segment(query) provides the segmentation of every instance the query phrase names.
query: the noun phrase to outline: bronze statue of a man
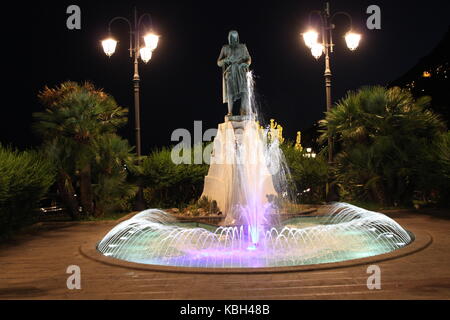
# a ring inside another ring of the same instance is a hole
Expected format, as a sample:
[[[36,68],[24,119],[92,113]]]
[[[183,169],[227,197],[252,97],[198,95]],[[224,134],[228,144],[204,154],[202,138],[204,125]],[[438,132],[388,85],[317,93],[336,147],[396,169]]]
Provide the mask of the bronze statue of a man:
[[[219,67],[222,67],[223,75],[223,103],[228,103],[228,114],[229,116],[233,114],[233,106],[235,101],[241,100],[240,114],[244,115],[249,113],[250,105],[249,107],[248,84],[247,74],[249,71],[249,67],[251,63],[251,57],[245,44],[239,43],[239,36],[237,31],[233,30],[228,33],[228,40],[229,44],[222,47],[217,63]]]

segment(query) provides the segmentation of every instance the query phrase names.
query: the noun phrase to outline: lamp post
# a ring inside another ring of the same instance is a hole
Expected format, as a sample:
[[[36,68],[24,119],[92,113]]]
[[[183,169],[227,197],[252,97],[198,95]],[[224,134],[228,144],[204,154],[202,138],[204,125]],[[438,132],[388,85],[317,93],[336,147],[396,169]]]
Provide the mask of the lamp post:
[[[348,17],[350,24],[350,28],[344,37],[348,48],[352,51],[358,47],[361,37],[362,36],[352,31],[352,17],[346,12],[340,11],[333,14],[330,13],[330,7],[328,1],[323,10],[314,10],[309,13],[309,25],[310,29],[306,32],[302,34],[306,46],[310,48],[312,55],[318,60],[324,53],[325,57],[325,69],[324,73],[326,97],[326,106],[327,112],[331,110],[332,106],[331,91],[331,80],[332,76],[330,64],[330,53],[333,53],[333,49],[334,45],[332,37],[332,31],[336,28],[332,21],[336,16],[341,15]],[[328,162],[330,168],[333,164],[333,137],[328,134]],[[319,43],[319,32],[311,28],[311,19],[313,14],[319,16],[321,41]],[[327,185],[327,199],[332,200],[330,199],[336,196],[330,187],[330,176]]]
[[[111,27],[114,22],[119,20],[124,21],[128,24],[130,33],[129,42],[129,52],[130,56],[133,60],[133,69],[134,71],[132,80],[133,82],[135,119],[135,127],[136,151],[139,160],[142,154],[141,145],[140,110],[140,87],[139,64],[139,57],[145,64],[152,58],[152,53],[156,48],[158,44],[159,36],[153,33],[151,16],[147,13],[142,14],[138,19],[137,9],[134,7],[133,22],[126,18],[121,16],[118,16],[111,19],[108,25],[108,29],[109,37],[102,41],[102,46],[105,53],[108,57],[112,56],[114,53],[118,42],[112,37]],[[141,27],[144,18],[148,18],[150,21],[150,28],[144,31],[146,31],[143,37],[145,45],[141,47]],[[142,208],[142,189],[140,188],[138,193],[137,206]]]

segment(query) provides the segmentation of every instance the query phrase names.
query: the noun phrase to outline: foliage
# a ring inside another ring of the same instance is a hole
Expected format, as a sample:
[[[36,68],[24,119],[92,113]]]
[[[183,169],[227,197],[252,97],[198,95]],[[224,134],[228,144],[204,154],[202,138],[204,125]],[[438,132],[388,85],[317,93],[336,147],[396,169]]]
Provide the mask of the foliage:
[[[194,199],[198,199],[203,189],[204,178],[208,171],[208,164],[176,164],[172,161],[170,148],[163,148],[153,152],[143,160],[142,167],[142,173],[144,185],[144,196],[148,207],[182,207],[187,205]],[[184,152],[190,152],[190,149],[184,149]]]
[[[433,183],[429,178],[428,166],[432,165],[439,176],[442,168],[433,151],[442,134],[445,130],[445,126],[439,116],[426,109],[430,101],[430,97],[423,97],[415,100],[409,91],[395,87],[389,89],[379,86],[362,88],[356,92],[351,92],[326,114],[326,119],[321,121],[322,132],[321,141],[325,141],[329,134],[333,135],[338,143],[339,151],[335,157],[335,177],[341,193],[341,197],[349,201],[359,200],[364,201],[373,201],[385,205],[392,205],[411,204],[414,194],[428,192]]]
[[[281,147],[286,159],[287,164],[290,170],[291,176],[291,182],[297,191],[297,200],[301,203],[318,203],[325,200],[325,194],[327,178],[327,163],[322,154],[318,154],[315,158],[306,157],[306,151],[297,149],[292,142],[285,142]]]
[[[96,149],[95,161],[93,167],[93,179],[94,183],[93,186],[96,216],[102,216],[106,213],[118,211],[128,211],[132,210],[132,202],[138,190],[137,186],[127,180],[129,172],[137,174],[139,172],[139,168],[136,163],[137,158],[132,152],[133,148],[129,146],[128,141],[121,138],[115,134],[107,134],[100,137],[96,142],[95,151]]]
[[[421,158],[418,162],[415,168],[417,179],[417,186],[415,196],[416,202],[425,204],[429,203],[448,206],[450,205],[450,131],[439,135],[439,136],[428,145],[426,152],[421,153]]]
[[[38,97],[45,108],[45,112],[38,112],[33,115],[36,120],[34,128],[44,140],[44,148],[58,170],[58,189],[64,203],[73,218],[79,218],[79,208],[82,207],[84,216],[89,216],[93,214],[103,214],[105,210],[109,210],[117,207],[119,202],[126,201],[135,188],[126,183],[127,175],[118,169],[119,163],[130,163],[132,157],[131,150],[126,143],[114,134],[118,128],[126,123],[128,110],[117,105],[113,97],[98,89],[88,82],[81,84],[68,81],[54,88],[45,87]],[[124,199],[119,200],[119,191],[124,195]],[[113,191],[115,183],[118,190]],[[79,193],[79,197],[74,196]]]
[[[438,143],[438,148],[435,149],[438,154],[438,158],[439,164],[441,168],[439,176],[440,178],[438,187],[440,191],[440,202],[447,205],[447,207],[450,206],[450,131],[446,132],[448,133],[442,135],[440,140]]]
[[[202,196],[197,202],[197,206],[202,209],[209,213],[218,213],[219,211],[218,205],[216,200],[211,200],[206,196]]]
[[[44,138],[51,139],[55,137],[62,137],[67,139],[73,144],[80,148],[89,147],[100,134],[115,132],[117,128],[126,124],[128,110],[117,105],[113,97],[96,88],[89,82],[81,84],[69,81],[63,83],[55,88],[50,88],[46,87],[40,92],[38,96],[41,102],[46,108],[45,112],[39,112],[34,114],[35,119],[38,121],[35,126],[36,131],[41,134]]]
[[[203,196],[195,202],[193,201],[182,211],[182,215],[183,214],[189,213],[196,216],[201,215],[216,214],[220,212],[216,200],[210,200],[207,196]]]
[[[55,180],[55,175],[53,167],[50,161],[40,153],[33,151],[20,152],[11,148],[3,147],[0,143],[0,235],[5,236],[21,227],[33,222],[36,214],[35,209],[40,201],[45,195]]]

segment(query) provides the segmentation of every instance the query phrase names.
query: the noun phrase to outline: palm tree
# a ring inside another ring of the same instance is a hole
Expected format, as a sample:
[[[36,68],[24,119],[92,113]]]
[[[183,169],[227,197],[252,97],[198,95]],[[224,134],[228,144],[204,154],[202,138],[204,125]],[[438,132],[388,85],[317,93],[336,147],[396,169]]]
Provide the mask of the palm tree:
[[[319,121],[322,128],[321,141],[325,141],[330,133],[337,141],[340,148],[335,160],[336,179],[343,192],[351,193],[355,197],[365,197],[386,204],[405,203],[410,202],[416,186],[417,165],[430,148],[431,143],[446,129],[444,123],[439,116],[427,109],[431,99],[427,97],[422,97],[416,100],[408,90],[395,87],[389,89],[379,86],[362,88],[356,92],[351,92],[326,114],[326,119]]]
[[[137,186],[127,181],[128,173],[132,173],[138,175],[141,170],[137,163],[138,163],[136,154],[132,152],[134,148],[129,146],[128,141],[121,138],[115,134],[105,134],[96,140],[96,144],[95,149],[97,150],[93,166],[96,173],[94,185],[95,213],[96,216],[102,216],[106,211],[110,211],[116,209],[127,209],[138,190]]]
[[[33,113],[34,117],[37,121],[34,126],[36,130],[43,138],[47,146],[53,151],[58,147],[58,157],[57,165],[59,169],[59,182],[60,192],[73,215],[75,215],[74,208],[76,201],[73,196],[75,188],[73,176],[78,176],[81,205],[85,214],[90,215],[94,213],[91,164],[95,156],[95,149],[96,141],[104,134],[116,132],[117,128],[126,123],[128,110],[117,105],[113,97],[96,88],[89,82],[81,84],[69,81],[54,88],[45,87],[37,96],[46,108],[45,112]]]

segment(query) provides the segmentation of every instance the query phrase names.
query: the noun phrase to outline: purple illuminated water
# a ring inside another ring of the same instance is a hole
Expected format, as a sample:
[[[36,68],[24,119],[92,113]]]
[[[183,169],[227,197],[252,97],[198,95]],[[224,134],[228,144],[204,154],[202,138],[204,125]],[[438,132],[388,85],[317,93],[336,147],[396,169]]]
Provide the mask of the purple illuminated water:
[[[108,233],[98,245],[98,250],[106,256],[138,263],[184,267],[211,268],[251,268],[315,264],[341,261],[366,257],[389,252],[405,246],[412,241],[412,236],[393,220],[382,214],[365,210],[348,204],[340,203],[331,206],[329,216],[292,219],[278,225],[264,228],[259,234],[259,241],[255,244],[248,226],[218,227],[199,224],[180,223],[163,211],[153,209],[142,212],[130,219],[119,224]]]
[[[235,163],[228,165],[220,166],[218,176],[229,179],[216,187],[228,186],[225,203],[226,225],[220,227],[198,224],[181,223],[163,211],[154,209],[144,211],[114,227],[99,243],[97,249],[106,256],[138,263],[184,267],[213,268],[250,268],[314,264],[340,261],[371,256],[392,251],[407,245],[412,241],[411,235],[393,220],[382,214],[366,210],[344,203],[338,203],[330,207],[327,215],[313,218],[299,218],[283,221],[274,218],[278,212],[274,204],[267,201],[267,190],[274,190],[278,197],[284,197],[289,194],[287,179],[289,173],[275,133],[271,132],[272,139],[267,139],[269,132],[259,127],[253,92],[253,82],[249,74],[250,107],[255,116],[241,123],[242,132],[237,133],[231,123],[225,123],[220,134],[221,142],[215,141],[214,147],[225,151]]]

